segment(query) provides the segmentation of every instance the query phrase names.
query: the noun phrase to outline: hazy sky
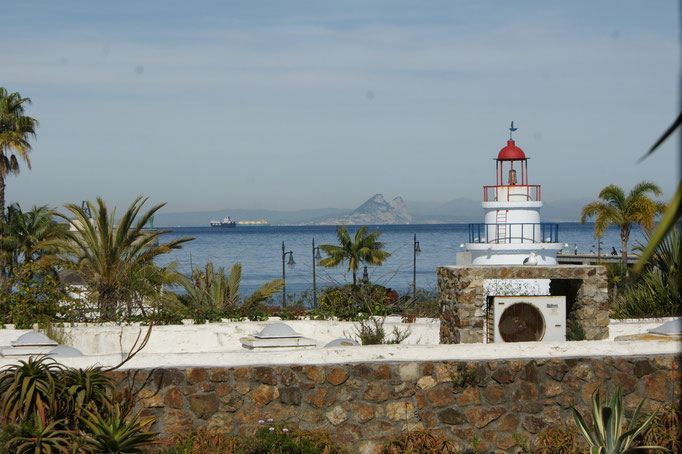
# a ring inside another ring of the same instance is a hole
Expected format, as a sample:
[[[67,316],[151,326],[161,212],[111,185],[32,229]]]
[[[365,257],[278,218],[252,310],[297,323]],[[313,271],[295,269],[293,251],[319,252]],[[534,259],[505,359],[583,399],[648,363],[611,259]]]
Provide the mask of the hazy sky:
[[[678,178],[677,137],[640,165],[637,161],[679,112],[679,10],[677,1],[376,1],[247,1],[2,2],[0,85],[34,100],[27,113],[41,121],[32,155],[33,169],[7,179],[7,201],[55,206],[102,196],[111,204],[126,205],[139,193],[167,203],[166,212],[236,208],[288,209],[356,206],[375,193],[417,201],[443,202],[460,197],[480,199],[483,184],[494,184],[494,156],[506,143],[511,119],[519,128],[514,137],[529,157],[531,184],[542,184],[545,200],[595,197],[601,188],[613,182],[627,188],[646,178],[660,184],[669,199]]]

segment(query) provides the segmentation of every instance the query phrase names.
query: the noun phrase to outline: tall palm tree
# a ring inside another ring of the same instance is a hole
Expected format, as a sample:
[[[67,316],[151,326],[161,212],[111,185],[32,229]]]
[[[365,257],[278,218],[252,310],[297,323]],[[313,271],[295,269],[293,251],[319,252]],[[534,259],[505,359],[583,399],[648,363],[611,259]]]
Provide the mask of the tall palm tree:
[[[3,234],[0,238],[0,250],[11,253],[10,264],[20,261],[30,262],[40,258],[45,255],[55,252],[55,248],[47,248],[43,247],[44,242],[64,235],[66,231],[66,226],[55,221],[53,217],[55,213],[46,206],[34,206],[29,212],[22,212],[21,207],[15,203],[8,207],[4,225],[0,225],[0,230]]]
[[[19,160],[23,160],[30,170],[31,166],[29,155],[31,148],[29,139],[35,136],[38,123],[34,118],[24,115],[24,106],[31,104],[30,98],[24,98],[18,93],[10,93],[4,88],[0,86],[0,213],[4,213],[5,207],[5,179],[8,174],[19,174]]]
[[[351,238],[348,228],[345,226],[337,226],[337,238],[340,246],[332,245],[321,245],[320,249],[327,253],[328,257],[320,261],[319,265],[326,267],[334,267],[346,262],[348,263],[348,271],[352,271],[353,281],[353,285],[357,285],[357,272],[361,264],[364,263],[371,265],[381,265],[391,254],[383,250],[384,243],[377,241],[382,232],[377,230],[369,234],[367,226],[362,226],[356,233],[354,238]]]
[[[71,219],[65,215],[59,215],[69,222],[71,230],[66,237],[46,242],[43,246],[56,246],[62,252],[51,261],[64,267],[73,269],[81,275],[87,284],[92,299],[96,302],[102,318],[110,320],[114,318],[117,310],[121,308],[128,308],[131,300],[137,297],[140,291],[152,293],[147,281],[153,278],[155,283],[167,280],[168,276],[159,274],[174,273],[174,267],[159,268],[154,265],[153,261],[155,257],[172,251],[193,238],[180,238],[159,245],[160,237],[171,230],[142,231],[152,215],[166,204],[156,205],[140,216],[140,211],[147,199],[138,196],[117,223],[114,223],[115,210],[110,214],[105,203],[101,198],[97,198],[97,205],[87,201],[87,206],[93,214],[93,219],[82,207],[69,203],[65,207],[75,219]]]
[[[8,206],[4,218],[0,224],[0,278],[5,278],[16,267],[21,263],[29,263],[42,257],[56,252],[55,247],[45,247],[44,242],[64,236],[67,226],[58,223],[53,219],[54,212],[45,206],[38,207],[34,206],[29,212],[23,212],[17,203]]]
[[[658,186],[651,182],[643,181],[636,185],[627,196],[618,185],[609,185],[600,191],[599,198],[604,201],[595,201],[585,206],[582,211],[581,223],[585,223],[588,218],[595,216],[595,235],[600,238],[611,224],[619,227],[621,240],[622,264],[625,269],[627,265],[627,248],[629,236],[633,225],[639,225],[648,232],[653,231],[655,217],[665,210],[666,205],[649,197],[649,193],[659,197],[662,192]]]

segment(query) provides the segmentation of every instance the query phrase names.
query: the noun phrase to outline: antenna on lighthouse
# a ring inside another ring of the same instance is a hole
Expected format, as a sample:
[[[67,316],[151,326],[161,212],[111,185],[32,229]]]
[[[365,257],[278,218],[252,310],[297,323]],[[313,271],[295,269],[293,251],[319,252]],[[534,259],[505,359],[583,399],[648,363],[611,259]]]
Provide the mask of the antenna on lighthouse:
[[[514,121],[511,121],[511,125],[509,129],[510,133],[510,140],[514,140],[512,138],[512,133],[518,129],[514,127]]]

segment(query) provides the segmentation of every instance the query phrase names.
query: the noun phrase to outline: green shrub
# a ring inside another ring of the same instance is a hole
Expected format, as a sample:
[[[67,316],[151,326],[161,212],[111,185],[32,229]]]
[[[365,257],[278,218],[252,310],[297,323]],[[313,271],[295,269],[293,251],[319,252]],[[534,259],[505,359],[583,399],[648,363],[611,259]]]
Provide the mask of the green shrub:
[[[26,262],[15,268],[13,273],[3,283],[3,287],[0,292],[0,307],[5,315],[4,323],[13,323],[17,329],[29,329],[35,324],[42,324],[71,318],[69,311],[72,306],[73,300],[59,280],[53,268],[40,266],[34,262]]]
[[[319,306],[318,311],[327,316],[332,316],[347,320],[356,320],[365,319],[371,315],[388,315],[389,302],[394,302],[397,295],[391,290],[379,285],[371,284],[356,286],[349,284],[340,287],[332,286],[325,288],[319,300]]]
[[[680,243],[681,239],[677,228],[673,228],[658,246],[654,252],[653,256],[640,275],[623,290],[616,300],[614,315],[619,318],[660,317],[682,315],[682,265],[680,261],[681,248]],[[635,249],[642,251],[645,247],[639,244]]]
[[[172,442],[174,446],[163,451],[163,454],[298,454],[340,454],[346,451],[338,447],[326,433],[294,430],[289,430],[277,425],[266,424],[261,421],[261,425],[253,436],[229,436],[205,429],[200,429],[188,434],[179,435]]]
[[[649,427],[647,427],[635,441],[635,445],[655,445],[663,447],[676,454],[682,453],[682,412],[679,406],[667,405],[659,411]]]
[[[586,335],[582,326],[578,323],[574,321],[570,321],[567,323],[566,338],[567,341],[581,341],[586,339]]]
[[[366,320],[360,320],[355,327],[356,331],[355,336],[359,343],[363,345],[395,344],[399,344],[409,336],[411,331],[409,328],[405,330],[401,330],[396,326],[393,330],[391,337],[387,336],[383,327],[385,318],[371,317]]]

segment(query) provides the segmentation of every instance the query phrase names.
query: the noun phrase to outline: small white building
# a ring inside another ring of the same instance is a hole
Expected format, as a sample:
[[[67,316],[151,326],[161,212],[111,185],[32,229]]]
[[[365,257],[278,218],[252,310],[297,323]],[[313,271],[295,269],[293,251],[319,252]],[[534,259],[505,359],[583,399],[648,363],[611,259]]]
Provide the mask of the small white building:
[[[541,200],[541,185],[530,185],[528,169],[528,159],[522,149],[517,146],[509,133],[511,138],[495,159],[496,165],[496,185],[484,186],[482,207],[485,211],[484,223],[469,224],[469,240],[466,244],[467,253],[460,257],[459,264],[484,265],[519,265],[530,258],[530,265],[552,265],[557,263],[555,254],[563,247],[558,238],[558,223],[541,223],[539,211],[543,204]],[[512,123],[511,131],[515,130]],[[531,257],[531,253],[537,254]]]

